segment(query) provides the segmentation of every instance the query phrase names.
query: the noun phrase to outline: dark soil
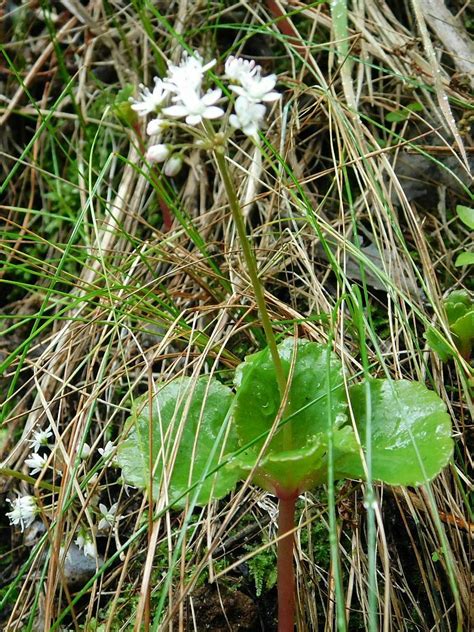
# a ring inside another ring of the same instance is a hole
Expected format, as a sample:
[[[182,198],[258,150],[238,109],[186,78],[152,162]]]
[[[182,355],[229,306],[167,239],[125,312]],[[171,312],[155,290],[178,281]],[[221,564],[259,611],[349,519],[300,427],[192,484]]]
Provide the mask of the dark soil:
[[[206,584],[193,592],[192,599],[187,601],[187,608],[185,614],[185,630],[203,632],[209,630],[213,632],[229,632],[237,631],[248,632],[273,631],[276,627],[274,608],[265,609],[264,613],[249,596],[238,590],[233,590],[217,584]]]

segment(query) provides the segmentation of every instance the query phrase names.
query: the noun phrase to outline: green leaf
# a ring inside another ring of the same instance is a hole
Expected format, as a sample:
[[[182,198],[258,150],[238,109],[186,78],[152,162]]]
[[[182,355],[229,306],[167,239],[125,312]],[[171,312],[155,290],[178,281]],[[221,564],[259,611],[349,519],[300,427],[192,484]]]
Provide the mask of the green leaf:
[[[458,255],[455,261],[455,267],[461,267],[467,265],[473,265],[474,263],[474,253],[469,252],[465,252]]]
[[[463,316],[457,319],[455,323],[451,326],[453,331],[459,338],[467,340],[468,339],[474,339],[474,308]]]
[[[425,337],[427,341],[430,348],[438,355],[442,362],[447,362],[453,355],[453,351],[450,346],[445,340],[441,333],[433,327],[431,325],[425,333]]]
[[[451,436],[451,421],[443,401],[434,393],[418,382],[372,379],[369,383],[371,417],[372,473],[373,478],[394,485],[421,485],[434,478],[447,464],[452,455],[453,443]],[[367,414],[366,389],[365,383],[350,387],[350,400],[363,446],[366,440]],[[346,476],[364,478],[364,472],[360,458],[355,454],[347,454],[340,466]]]
[[[234,487],[241,474],[236,468],[222,467],[214,474],[204,478],[237,448],[236,436],[226,428],[233,396],[231,390],[213,378],[205,377],[196,380],[185,377],[174,380],[164,387],[158,386],[152,401],[152,411],[150,411],[148,394],[136,400],[128,423],[132,430],[126,440],[120,444],[117,455],[125,483],[142,488],[149,488],[150,464],[154,467],[153,492],[155,497],[166,488],[170,502],[182,508],[186,501],[186,494],[191,486],[205,479],[198,487],[197,505],[205,505],[210,499],[223,497]],[[150,460],[149,431],[150,421],[152,425],[152,454]],[[168,481],[167,486],[163,484],[164,462]]]
[[[474,338],[474,302],[470,294],[465,290],[457,290],[452,292],[444,301],[444,305],[450,328],[456,347],[460,352],[464,358],[469,359],[471,355]],[[443,362],[447,362],[449,358],[453,356],[454,352],[438,331],[432,327],[429,327],[425,334],[427,340],[429,345],[439,356]]]
[[[423,111],[423,105],[417,102],[413,102],[402,108],[402,109],[390,112],[385,116],[385,120],[389,122],[401,122],[407,120],[412,112],[418,112]]]
[[[474,309],[472,309],[464,315],[456,320],[456,321],[451,328],[458,340],[458,347],[464,358],[469,359],[471,356],[472,346],[474,339]]]
[[[451,293],[446,300],[445,307],[450,327],[456,342],[456,345],[463,357],[469,360],[471,356],[474,339],[474,302],[470,293],[465,290],[459,290]]]
[[[135,89],[133,85],[127,84],[116,95],[113,105],[113,110],[115,114],[120,120],[123,123],[128,126],[132,126],[138,121],[138,117],[135,111],[131,108],[130,99],[133,96]]]
[[[286,378],[289,374],[293,353],[297,352],[290,390],[289,402],[281,424],[288,426],[287,433],[282,426],[277,430],[256,470],[255,479],[259,484],[279,495],[301,491],[326,480],[326,461],[328,417],[336,430],[346,421],[345,411],[347,407],[340,360],[325,346],[302,340],[298,341],[296,351],[292,337],[279,344],[278,349]],[[255,465],[258,455],[273,425],[280,406],[280,396],[271,355],[268,348],[246,358],[245,362],[238,367],[236,375],[237,390],[233,415],[241,446],[252,445],[235,460],[247,471]]]
[[[470,294],[465,290],[455,290],[448,295],[444,302],[444,306],[447,314],[449,324],[452,325],[461,317],[474,308],[474,304]]]
[[[462,222],[469,228],[474,230],[474,208],[467,207],[462,205],[457,205],[456,210],[457,213]]]

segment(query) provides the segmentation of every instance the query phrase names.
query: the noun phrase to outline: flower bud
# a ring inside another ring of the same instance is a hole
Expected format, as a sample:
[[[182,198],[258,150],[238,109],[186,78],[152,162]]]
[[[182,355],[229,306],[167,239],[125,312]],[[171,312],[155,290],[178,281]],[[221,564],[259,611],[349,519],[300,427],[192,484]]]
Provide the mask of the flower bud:
[[[153,145],[149,147],[146,153],[146,159],[151,162],[158,162],[156,163],[164,162],[168,158],[170,154],[170,150],[168,145],[164,144],[156,144],[158,145]]]
[[[165,176],[172,177],[178,174],[182,167],[183,163],[183,159],[178,155],[174,155],[169,158],[166,162],[163,169]]]
[[[148,124],[146,130],[147,134],[151,136],[156,134],[161,133],[166,125],[166,123],[163,119],[158,118],[151,120]]]

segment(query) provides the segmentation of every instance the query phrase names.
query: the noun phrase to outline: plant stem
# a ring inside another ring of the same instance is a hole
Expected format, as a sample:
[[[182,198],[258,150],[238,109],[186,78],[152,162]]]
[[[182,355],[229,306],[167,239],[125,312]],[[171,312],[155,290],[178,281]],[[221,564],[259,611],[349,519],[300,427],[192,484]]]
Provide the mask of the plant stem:
[[[256,259],[247,236],[241,207],[227,166],[226,159],[221,147],[216,147],[214,153],[218,168],[224,183],[232,214],[248,269],[267,342],[272,357],[280,395],[283,400],[287,384],[282,364],[265,301],[264,291],[258,275]],[[294,536],[292,531],[294,526],[296,495],[291,498],[279,498],[277,570],[278,580],[278,632],[294,632],[295,607],[293,553],[293,544]],[[291,424],[285,424],[283,428],[283,441],[286,451],[292,448]]]
[[[24,481],[29,484],[35,486],[35,485],[39,488],[47,489],[49,491],[56,492],[60,492],[60,487],[51,484],[46,481],[41,480],[41,481],[33,477],[9,468],[0,467],[0,476],[11,477]]]
[[[281,537],[294,529],[296,495],[290,498],[279,498],[278,534],[279,540],[278,539],[277,562],[278,586],[278,632],[294,632],[295,604],[294,570],[293,563],[293,545],[294,537],[293,532],[285,537]]]
[[[272,358],[274,364],[280,396],[283,398],[286,387],[286,378],[283,369],[271,323],[265,301],[264,292],[258,274],[256,260],[247,236],[241,208],[226,162],[225,156],[220,149],[222,148],[216,148],[214,152],[219,171],[223,180],[232,214],[246,262],[267,342]],[[290,424],[285,424],[284,429],[290,429]]]

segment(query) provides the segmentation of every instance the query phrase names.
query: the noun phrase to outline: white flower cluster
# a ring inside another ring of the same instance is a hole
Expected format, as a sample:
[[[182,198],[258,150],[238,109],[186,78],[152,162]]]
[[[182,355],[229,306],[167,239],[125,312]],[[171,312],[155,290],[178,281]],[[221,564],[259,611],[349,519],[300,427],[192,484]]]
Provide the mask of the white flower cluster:
[[[274,74],[263,77],[261,73],[261,67],[254,62],[231,56],[225,63],[226,77],[237,84],[229,86],[238,96],[235,103],[235,113],[230,116],[229,121],[232,126],[242,130],[247,136],[256,137],[261,126],[265,113],[265,106],[262,102],[273,102],[280,98],[280,94],[274,90],[277,78]]]
[[[99,531],[107,531],[114,526],[116,519],[116,515],[118,507],[118,503],[116,502],[108,509],[106,505],[102,503],[99,503],[99,509],[102,517],[99,522],[97,527]]]
[[[25,463],[30,470],[31,477],[39,473],[45,468],[47,463],[47,459],[46,455],[40,455],[39,453],[33,452],[25,461]]]
[[[8,503],[10,503],[12,507],[11,511],[6,513],[6,515],[9,519],[12,525],[20,525],[22,531],[33,523],[35,517],[39,510],[35,498],[29,495],[20,496],[14,500],[6,499]]]
[[[81,525],[76,534],[75,544],[82,550],[85,556],[97,559],[98,557],[94,534],[103,535],[116,527],[121,516],[117,516],[118,504],[117,501],[108,508],[104,503],[99,503],[99,513],[98,520],[92,531]],[[35,497],[30,495],[18,496],[15,500],[6,499],[11,506],[11,511],[5,513],[11,524],[20,526],[22,532],[34,522],[36,517],[41,512]],[[29,441],[33,450],[25,462],[32,476],[43,472],[47,466],[48,458],[46,454],[40,454],[39,449],[51,449],[49,441],[53,433],[50,425],[45,429],[34,430],[32,437]],[[114,467],[116,463],[116,446],[109,440],[104,447],[97,449],[104,462],[105,467]],[[81,460],[88,458],[91,454],[91,448],[86,442],[75,451]],[[97,478],[97,473],[93,476]]]
[[[33,439],[30,439],[29,441],[35,453],[39,451],[40,448],[45,447],[49,447],[49,438],[53,435],[52,430],[50,425],[44,430],[40,429],[33,432]]]
[[[75,543],[83,552],[86,557],[95,558],[97,559],[98,555],[94,536],[92,532],[82,525],[78,531]],[[101,517],[96,528],[98,532],[110,531],[115,525],[119,518],[116,515],[118,507],[118,503],[114,503],[109,509],[105,504],[100,503],[99,508]]]
[[[50,448],[49,439],[53,434],[53,433],[50,425],[44,430],[40,429],[33,432],[33,438],[27,441],[31,444],[33,451],[25,461],[25,463],[30,470],[30,474],[33,476],[41,472],[45,469],[48,459],[45,453],[42,455],[38,453],[41,448]]]
[[[215,66],[216,59],[205,64],[201,56],[197,52],[190,55],[185,52],[179,65],[169,64],[167,74],[164,79],[154,78],[153,90],[141,85],[138,100],[131,99],[131,108],[141,116],[152,114],[158,115],[147,124],[147,133],[151,136],[160,136],[178,120],[183,119],[188,126],[195,126],[210,120],[221,119],[225,113],[223,106],[227,103],[220,88],[211,89],[204,91],[203,84],[207,71]],[[249,137],[257,138],[264,119],[266,108],[265,103],[276,101],[281,95],[274,90],[277,78],[274,74],[263,76],[261,67],[254,62],[230,56],[225,63],[225,77],[231,82],[230,89],[237,95],[234,104],[234,111],[229,118],[230,125],[235,129],[239,129]],[[159,143],[149,146],[145,157],[151,162],[163,163],[163,170],[166,176],[175,176],[181,168],[183,161],[182,151],[176,151],[172,144]]]
[[[75,544],[81,549],[86,557],[97,558],[97,551],[96,547],[95,542],[91,533],[87,531],[84,527],[80,527],[79,531],[75,540]]]
[[[98,448],[98,451],[102,458],[104,459],[106,467],[111,466],[117,466],[116,449],[112,441],[107,441],[106,445],[102,448]]]

